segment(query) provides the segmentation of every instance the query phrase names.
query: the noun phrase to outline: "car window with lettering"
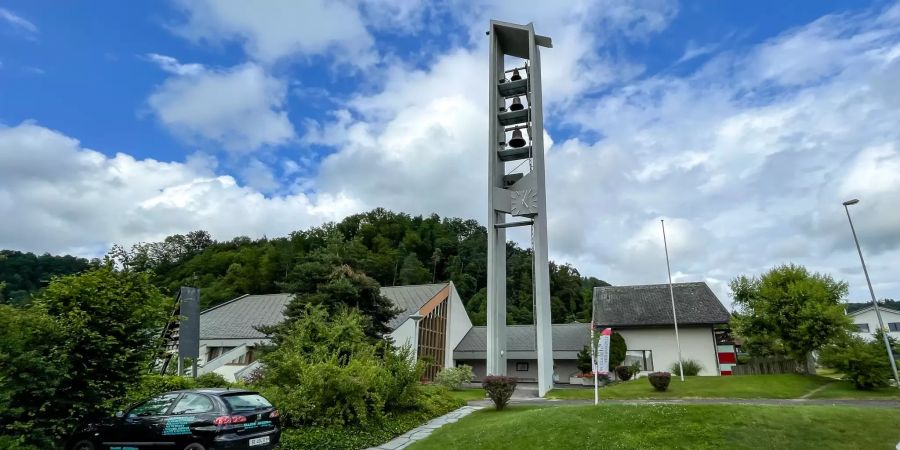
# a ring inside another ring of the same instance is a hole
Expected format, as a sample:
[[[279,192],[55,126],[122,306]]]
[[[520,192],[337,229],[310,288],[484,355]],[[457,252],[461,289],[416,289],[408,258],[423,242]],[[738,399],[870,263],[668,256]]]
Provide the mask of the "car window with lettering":
[[[203,395],[187,393],[181,398],[173,409],[171,413],[173,415],[195,413],[205,413],[214,411],[214,406],[211,400],[207,397]]]
[[[128,414],[128,417],[139,417],[163,415],[173,403],[178,396],[177,392],[170,394],[165,394],[151,399],[131,409]]]

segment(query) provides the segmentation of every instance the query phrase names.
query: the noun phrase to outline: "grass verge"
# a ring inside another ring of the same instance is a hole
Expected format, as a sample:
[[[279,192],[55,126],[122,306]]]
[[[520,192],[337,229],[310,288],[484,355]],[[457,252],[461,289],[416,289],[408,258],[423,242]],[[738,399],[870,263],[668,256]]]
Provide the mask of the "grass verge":
[[[608,448],[634,449],[669,448],[711,449],[716,448],[743,449],[775,448],[796,449],[822,449],[893,448],[900,439],[900,410],[825,406],[696,405],[587,405],[548,407],[513,407],[503,411],[483,410],[436,430],[430,437],[411,446],[412,450],[445,449],[485,449]]]
[[[900,400],[900,390],[895,387],[890,387],[875,389],[867,391],[856,389],[850,381],[836,381],[826,386],[823,390],[814,393],[808,398],[817,399],[855,399],[878,400]]]
[[[749,376],[704,377],[701,376],[685,377],[684,383],[674,376],[667,391],[661,392],[655,391],[646,378],[610,385],[599,390],[600,399],[655,399],[678,398],[743,398],[747,399],[764,398],[780,399],[797,398],[823,385],[835,381],[826,377],[798,375],[753,375]],[[557,399],[593,399],[593,389],[557,389],[551,391],[547,396]]]

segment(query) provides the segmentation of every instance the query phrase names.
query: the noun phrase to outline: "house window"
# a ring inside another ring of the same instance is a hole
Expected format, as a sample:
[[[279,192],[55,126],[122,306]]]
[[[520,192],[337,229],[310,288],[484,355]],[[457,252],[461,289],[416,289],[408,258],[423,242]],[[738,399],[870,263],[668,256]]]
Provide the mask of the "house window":
[[[854,325],[857,327],[857,331],[861,333],[868,333],[870,332],[869,325],[866,323],[858,323]]]
[[[888,323],[888,325],[889,331],[894,332],[900,332],[900,322],[891,322],[893,323]]]
[[[529,363],[527,362],[517,362],[516,365],[516,371],[519,372],[525,372],[529,371]]]
[[[628,366],[632,365],[636,362],[639,366],[641,371],[653,371],[652,350],[627,350],[624,365]]]
[[[246,353],[228,363],[228,365],[246,365],[250,364],[256,360],[254,353],[254,349],[252,347],[247,349]]]

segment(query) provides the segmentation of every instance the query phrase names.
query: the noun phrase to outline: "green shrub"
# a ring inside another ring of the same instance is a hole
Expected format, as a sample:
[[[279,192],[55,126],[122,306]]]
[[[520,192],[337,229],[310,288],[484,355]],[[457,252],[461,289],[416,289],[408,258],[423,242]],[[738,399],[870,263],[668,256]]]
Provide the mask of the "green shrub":
[[[702,365],[697,361],[692,359],[682,360],[681,368],[683,368],[684,376],[697,376],[702,369]],[[676,360],[670,367],[670,373],[675,374],[680,374],[679,364]]]
[[[615,368],[615,372],[618,379],[622,381],[627,381],[631,379],[635,372],[633,372],[631,366],[620,365]]]
[[[610,350],[609,363],[612,368],[623,363],[626,357],[627,347],[624,337],[618,332],[613,332],[610,341]]]
[[[457,390],[461,389],[463,384],[471,382],[474,377],[472,366],[462,365],[458,367],[446,368],[440,371],[435,379],[435,383],[452,390]]]
[[[229,387],[233,384],[229,382],[221,374],[214,372],[208,372],[197,377],[195,381],[198,388],[222,388]]]
[[[668,372],[653,372],[648,375],[648,380],[655,390],[660,391],[666,391],[670,383],[671,379],[671,374]]]
[[[416,406],[419,399],[421,388],[421,379],[426,367],[427,362],[421,361],[415,364],[411,363],[413,359],[411,346],[404,346],[398,349],[391,348],[389,343],[384,343],[382,351],[384,368],[387,372],[387,383],[384,387],[385,391],[385,408],[389,411],[403,410]]]
[[[493,402],[497,410],[501,410],[506,406],[517,386],[517,382],[515,378],[506,376],[488,376],[484,378],[482,385],[488,396]]]
[[[412,363],[408,349],[397,350],[382,341],[375,343],[365,336],[364,319],[357,310],[345,310],[331,317],[323,308],[309,307],[283,332],[280,344],[262,357],[266,373],[259,383],[259,388],[283,413],[283,422],[289,426],[319,425],[324,426],[367,424],[380,421],[386,413],[412,409],[417,406],[423,365]]]
[[[107,415],[113,400],[122,398],[133,383],[145,372],[157,348],[159,331],[170,316],[170,302],[150,281],[147,273],[117,271],[110,262],[77,275],[53,278],[48,286],[25,307],[0,306],[0,435],[25,436],[24,444],[53,449],[78,423]]]
[[[888,385],[892,375],[889,360],[883,342],[879,340],[869,342],[854,336],[839,344],[825,347],[821,350],[819,361],[821,365],[835,369],[845,374],[845,379],[850,380],[858,390],[867,390]]]
[[[365,426],[308,426],[297,428],[288,428],[284,430],[279,448],[283,450],[358,449],[378,446],[434,418],[451,412],[464,405],[463,401],[452,398],[448,390],[440,387],[421,389],[419,409],[387,414],[381,421]]]
[[[130,386],[124,397],[111,400],[107,405],[107,409],[111,411],[124,410],[130,405],[160,394],[171,391],[197,388],[197,383],[193,378],[174,375],[145,374],[134,384]]]

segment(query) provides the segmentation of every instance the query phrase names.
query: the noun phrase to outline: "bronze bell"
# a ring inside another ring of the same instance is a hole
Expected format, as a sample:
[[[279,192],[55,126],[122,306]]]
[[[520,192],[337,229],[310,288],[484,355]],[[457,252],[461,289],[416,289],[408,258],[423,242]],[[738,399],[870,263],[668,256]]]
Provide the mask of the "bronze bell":
[[[510,112],[511,111],[516,111],[523,110],[524,106],[521,101],[519,96],[516,96],[509,107]]]
[[[523,136],[521,129],[517,129],[513,131],[512,136],[508,143],[509,146],[513,148],[520,148],[525,146],[526,142]]]
[[[518,70],[515,70],[513,74],[510,78],[510,81],[517,81],[522,79],[522,77],[520,75]]]

